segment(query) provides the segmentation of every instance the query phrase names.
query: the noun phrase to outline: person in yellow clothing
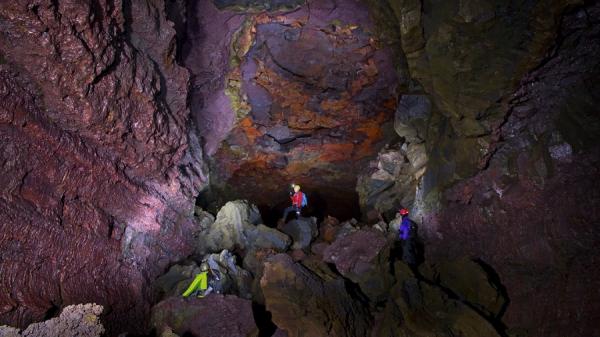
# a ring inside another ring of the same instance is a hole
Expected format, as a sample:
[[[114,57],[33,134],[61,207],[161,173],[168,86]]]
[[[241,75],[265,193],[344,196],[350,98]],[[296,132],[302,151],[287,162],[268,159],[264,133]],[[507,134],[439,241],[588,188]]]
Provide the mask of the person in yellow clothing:
[[[187,289],[182,295],[184,297],[188,297],[193,294],[196,294],[197,297],[202,298],[208,295],[212,291],[212,287],[208,287],[208,269],[203,268],[202,273],[197,274]]]

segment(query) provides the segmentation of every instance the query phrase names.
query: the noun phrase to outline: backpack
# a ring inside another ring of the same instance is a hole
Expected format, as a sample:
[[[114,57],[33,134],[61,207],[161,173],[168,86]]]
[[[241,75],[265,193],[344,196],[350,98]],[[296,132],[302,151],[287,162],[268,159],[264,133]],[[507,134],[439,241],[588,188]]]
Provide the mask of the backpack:
[[[301,206],[303,207],[307,206],[308,203],[307,198],[305,193],[302,193],[302,199]]]

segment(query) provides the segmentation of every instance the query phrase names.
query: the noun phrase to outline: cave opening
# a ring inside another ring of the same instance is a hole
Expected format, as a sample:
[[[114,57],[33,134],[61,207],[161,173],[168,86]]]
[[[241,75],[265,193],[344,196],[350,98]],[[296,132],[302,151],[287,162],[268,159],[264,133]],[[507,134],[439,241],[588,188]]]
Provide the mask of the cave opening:
[[[295,2],[289,6],[260,12],[251,7],[229,6],[218,1],[187,3],[187,27],[180,41],[181,61],[191,73],[190,107],[202,141],[210,172],[210,187],[199,195],[197,204],[213,212],[229,200],[246,199],[259,206],[268,225],[273,225],[290,202],[288,194],[290,183],[300,184],[310,200],[305,215],[323,219],[327,214],[342,219],[361,218],[361,205],[356,186],[358,177],[368,172],[370,163],[384,146],[397,138],[393,126],[399,88],[391,47],[382,41],[365,4],[347,0],[312,3]]]

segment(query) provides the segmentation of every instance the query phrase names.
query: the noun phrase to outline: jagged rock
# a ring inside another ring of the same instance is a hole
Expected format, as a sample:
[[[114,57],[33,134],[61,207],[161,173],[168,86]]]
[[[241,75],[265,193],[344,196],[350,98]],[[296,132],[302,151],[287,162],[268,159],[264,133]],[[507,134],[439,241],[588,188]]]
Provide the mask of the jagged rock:
[[[152,295],[145,290],[167,265],[190,254],[192,249],[192,231],[197,227],[191,215],[198,192],[207,182],[202,150],[195,129],[190,127],[188,103],[189,73],[176,62],[175,32],[166,17],[164,1],[60,1],[40,3],[30,0],[0,1],[0,160],[3,164],[0,185],[0,244],[2,248],[0,294],[0,322],[23,326],[44,319],[55,303],[87,301],[110,302],[111,306],[104,319],[109,335],[128,330],[145,333],[145,318]]]
[[[387,298],[387,292],[391,286],[393,281],[390,272],[390,246],[384,235],[379,231],[371,229],[369,230],[359,230],[339,238],[326,249],[323,254],[323,261],[335,264],[337,270],[345,277],[358,284],[363,292],[374,302],[381,302]]]
[[[19,333],[18,329],[5,326],[0,326],[0,336],[3,337],[90,337],[99,337],[104,335],[105,330],[99,318],[103,311],[103,306],[95,304],[81,304],[77,305],[71,305],[64,308],[59,317],[50,319],[46,321],[29,325],[23,332]]]
[[[244,268],[250,271],[254,277],[251,288],[253,301],[257,303],[264,304],[264,299],[260,285],[260,280],[262,276],[264,268],[264,264],[268,257],[272,256],[277,254],[278,252],[272,249],[254,249],[246,253],[244,257],[243,264]]]
[[[20,330],[15,328],[3,325],[1,326],[0,327],[0,337],[21,337]]]
[[[188,287],[196,275],[202,271],[197,264],[191,261],[188,265],[179,265],[181,264],[174,265],[163,275],[157,278],[154,284],[160,291],[163,297],[168,297],[181,295]]]
[[[166,326],[160,335],[160,337],[180,337],[180,336],[174,333],[171,328],[167,327]]]
[[[374,222],[379,220],[379,214],[387,219],[392,218],[400,206],[411,208],[415,199],[418,184],[425,171],[427,160],[425,144],[409,143],[399,143],[382,149],[376,159],[369,164],[370,169],[359,176],[356,189],[359,194],[361,208],[370,216],[367,220]],[[366,210],[375,210],[370,213]]]
[[[300,261],[306,258],[306,254],[303,250],[297,249],[289,252],[288,255],[292,257],[292,259],[296,262]]]
[[[351,219],[340,224],[340,227],[336,234],[336,240],[340,238],[350,234],[360,229],[356,226],[358,225],[358,221],[355,219]]]
[[[213,129],[222,130],[226,127],[224,146],[209,146],[217,151],[214,157],[211,182],[228,187],[226,199],[247,198],[261,205],[273,205],[274,200],[286,200],[285,187],[297,178],[309,182],[307,192],[318,191],[332,210],[331,214],[342,215],[350,208],[354,216],[359,215],[352,195],[330,188],[337,185],[353,186],[356,175],[362,165],[375,156],[386,141],[394,137],[393,122],[399,78],[396,74],[392,50],[385,43],[381,45],[364,2],[352,0],[323,1],[316,3],[298,0],[218,0],[219,5],[229,9],[231,4],[268,9],[264,4],[278,5],[294,3],[299,6],[296,10],[275,15],[242,16],[244,23],[237,23],[238,17],[222,16],[221,12],[199,5],[197,21],[206,35],[197,34],[191,47],[195,53],[185,60],[195,78],[207,78],[206,73],[222,74],[225,67],[230,73],[213,79],[207,79],[195,86],[203,95],[196,106],[200,129],[211,135]],[[228,99],[211,105],[222,92],[206,93],[213,88],[228,88]],[[234,21],[239,29],[232,38],[224,37],[221,29],[232,26]],[[206,50],[214,50],[219,62],[204,56]],[[208,64],[209,71],[197,64]],[[223,45],[230,46],[230,50],[223,50]]]
[[[253,317],[251,301],[242,299],[231,295],[211,294],[204,298],[169,298],[160,302],[153,307],[151,321],[154,328],[161,334],[167,328],[181,336],[188,333],[198,337],[250,337],[257,336],[258,330]]]
[[[459,301],[451,298],[441,288],[419,280],[414,275],[409,267],[402,262],[395,262],[395,273],[397,282],[391,290],[390,294],[402,314],[407,328],[414,334],[428,336],[433,335],[437,336],[492,337],[502,336],[488,320],[466,305]]]
[[[425,141],[425,137],[428,125],[427,126],[428,120],[431,114],[431,103],[429,99],[426,95],[402,95],[395,113],[395,118],[394,127],[398,135],[405,138],[408,143],[421,143]]]
[[[194,212],[194,216],[197,220],[197,224],[198,224],[200,230],[205,230],[212,226],[215,221],[215,217],[211,214],[200,207],[196,206]]]
[[[291,247],[292,250],[307,249],[311,243],[313,239],[317,237],[318,233],[317,220],[315,217],[308,218],[300,217],[300,218],[292,220],[280,226],[281,231],[289,235],[293,239],[293,243]]]
[[[315,243],[311,245],[311,253],[314,254],[318,256],[323,256],[323,255],[326,250],[330,245],[329,243],[323,242],[318,242],[320,243]]]
[[[269,258],[265,265],[265,269],[260,283],[265,299],[267,310],[271,312],[273,322],[280,328],[286,331],[290,337],[351,336],[366,336],[370,328],[370,317],[366,304],[360,301],[344,279],[334,273],[322,262],[314,260],[305,260],[302,264],[293,262],[287,254],[279,254]]]
[[[460,298],[492,316],[498,316],[506,304],[507,300],[497,279],[487,271],[478,263],[470,259],[464,258],[448,261],[440,262],[430,266],[423,266],[421,269],[423,275],[449,289]]]
[[[319,238],[326,242],[330,243],[334,241],[336,237],[337,233],[340,228],[339,226],[339,222],[335,217],[327,216],[320,225],[319,230]]]
[[[259,248],[272,248],[281,251],[286,250],[290,243],[290,238],[275,229],[270,228],[261,224],[262,220],[257,207],[244,200],[238,200],[227,203],[220,209],[214,222],[210,227],[198,235],[197,250],[197,254],[202,255],[207,252],[217,252],[225,249],[232,250],[236,247],[243,249],[249,250],[254,247]]]
[[[272,337],[289,337],[288,333],[284,330],[280,329],[277,329],[273,335]]]
[[[226,250],[218,254],[210,254],[204,257],[202,264],[206,266],[206,269],[210,269],[209,284],[213,289],[214,292],[222,294],[235,294],[243,298],[249,299],[252,298],[251,290],[252,286],[252,277],[249,272],[236,265],[236,257]]]
[[[248,240],[254,248],[271,249],[279,251],[283,251],[287,250],[293,240],[287,235],[275,229],[266,226],[261,224],[253,228],[250,229],[247,234]]]
[[[213,2],[217,8],[222,9],[242,11],[258,12],[266,10],[266,11],[270,11],[291,10],[299,7],[305,3],[305,0],[213,0]]]

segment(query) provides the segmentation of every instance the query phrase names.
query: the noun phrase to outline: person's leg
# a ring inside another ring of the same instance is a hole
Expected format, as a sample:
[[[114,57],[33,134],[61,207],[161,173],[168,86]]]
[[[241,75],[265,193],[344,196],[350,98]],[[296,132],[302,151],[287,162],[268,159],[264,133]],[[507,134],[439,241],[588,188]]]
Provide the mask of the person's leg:
[[[288,218],[289,213],[295,210],[294,206],[289,206],[291,207],[287,207],[284,211],[283,217],[283,221],[286,222],[287,220],[287,216]]]

